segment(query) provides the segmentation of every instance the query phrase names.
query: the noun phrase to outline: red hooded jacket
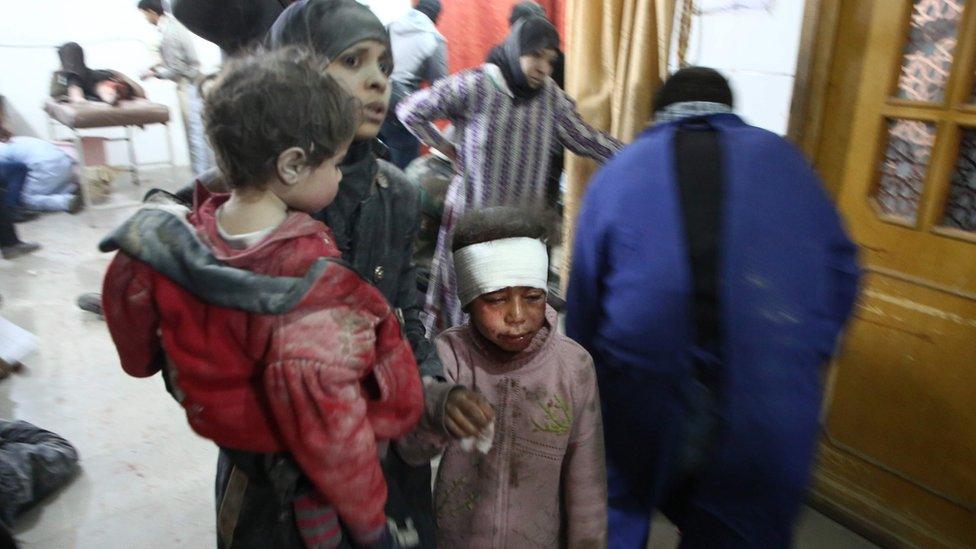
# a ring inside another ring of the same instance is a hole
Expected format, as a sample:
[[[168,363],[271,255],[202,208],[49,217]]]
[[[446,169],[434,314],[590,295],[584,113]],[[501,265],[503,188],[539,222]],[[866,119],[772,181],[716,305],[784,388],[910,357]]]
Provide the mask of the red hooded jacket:
[[[137,378],[155,375],[165,359],[174,391],[184,407],[191,427],[199,434],[225,447],[257,452],[290,452],[313,484],[337,512],[354,537],[367,537],[385,524],[386,486],[377,453],[377,441],[398,438],[412,430],[424,406],[419,373],[408,343],[401,336],[399,323],[381,293],[339,262],[322,263],[321,258],[340,257],[326,226],[303,213],[293,213],[270,235],[254,246],[241,250],[230,247],[217,233],[216,211],[228,196],[208,196],[193,213],[149,205],[103,243],[103,249],[120,248],[103,281],[103,311],[124,370]],[[270,284],[288,285],[294,298],[274,314],[255,313],[270,307]],[[196,251],[211,252],[222,264],[200,266]]]

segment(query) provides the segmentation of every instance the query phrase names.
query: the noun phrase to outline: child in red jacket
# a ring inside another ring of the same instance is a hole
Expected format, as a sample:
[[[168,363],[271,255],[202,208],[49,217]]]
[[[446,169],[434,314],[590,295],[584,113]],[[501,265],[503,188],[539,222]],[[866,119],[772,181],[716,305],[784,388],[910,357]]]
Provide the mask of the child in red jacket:
[[[104,250],[120,249],[105,276],[103,298],[105,317],[126,373],[142,378],[163,369],[169,390],[181,401],[193,430],[226,449],[243,454],[285,452],[297,463],[300,475],[236,465],[230,481],[241,486],[271,484],[285,518],[261,541],[269,546],[337,547],[344,531],[356,545],[372,545],[388,538],[385,514],[386,486],[378,457],[386,441],[406,434],[418,420],[423,401],[419,376],[409,344],[401,337],[398,321],[381,293],[335,259],[340,255],[326,226],[308,216],[333,201],[342,176],[338,168],[358,124],[359,107],[324,70],[325,61],[303,50],[289,48],[229,62],[208,93],[205,120],[221,173],[231,190],[230,195],[209,195],[200,189],[193,212],[156,198],[102,243]],[[233,538],[243,492],[218,503],[219,546],[246,545],[254,541]]]

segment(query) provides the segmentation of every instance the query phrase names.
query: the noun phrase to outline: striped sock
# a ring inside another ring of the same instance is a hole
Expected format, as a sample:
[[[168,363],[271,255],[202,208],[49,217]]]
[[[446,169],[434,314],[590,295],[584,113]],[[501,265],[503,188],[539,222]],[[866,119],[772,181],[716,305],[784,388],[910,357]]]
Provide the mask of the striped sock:
[[[320,498],[318,494],[312,493],[297,497],[294,503],[297,526],[307,548],[312,549],[333,549],[339,546],[342,539],[342,534],[337,515],[333,507]]]

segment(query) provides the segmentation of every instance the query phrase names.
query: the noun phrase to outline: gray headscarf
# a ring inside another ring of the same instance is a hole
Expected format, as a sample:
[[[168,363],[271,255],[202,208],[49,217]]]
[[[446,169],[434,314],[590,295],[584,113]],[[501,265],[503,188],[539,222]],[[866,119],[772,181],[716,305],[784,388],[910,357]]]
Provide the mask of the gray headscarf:
[[[301,0],[288,7],[278,18],[270,30],[266,39],[267,44],[272,48],[289,45],[309,46],[318,53],[324,55],[331,61],[342,52],[359,42],[366,40],[374,40],[386,45],[389,50],[389,36],[384,26],[369,8],[353,0]]]
[[[528,0],[519,3],[514,6],[510,15],[509,22],[510,26],[513,26],[516,22],[525,17],[532,16],[538,16],[548,18],[547,14],[544,8],[533,0]]]

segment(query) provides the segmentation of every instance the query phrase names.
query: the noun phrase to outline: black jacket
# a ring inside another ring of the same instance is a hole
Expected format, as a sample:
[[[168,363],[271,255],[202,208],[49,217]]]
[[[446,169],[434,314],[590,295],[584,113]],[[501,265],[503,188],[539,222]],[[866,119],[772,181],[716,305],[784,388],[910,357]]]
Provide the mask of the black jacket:
[[[354,143],[350,149],[346,161],[341,167],[343,174],[339,194],[334,203],[315,216],[324,222],[332,229],[343,258],[367,280],[377,287],[402,316],[405,335],[411,343],[422,376],[442,377],[443,368],[433,346],[428,340],[420,317],[424,299],[417,289],[417,275],[413,257],[414,242],[420,226],[421,196],[417,187],[395,166],[376,157],[370,143]]]

